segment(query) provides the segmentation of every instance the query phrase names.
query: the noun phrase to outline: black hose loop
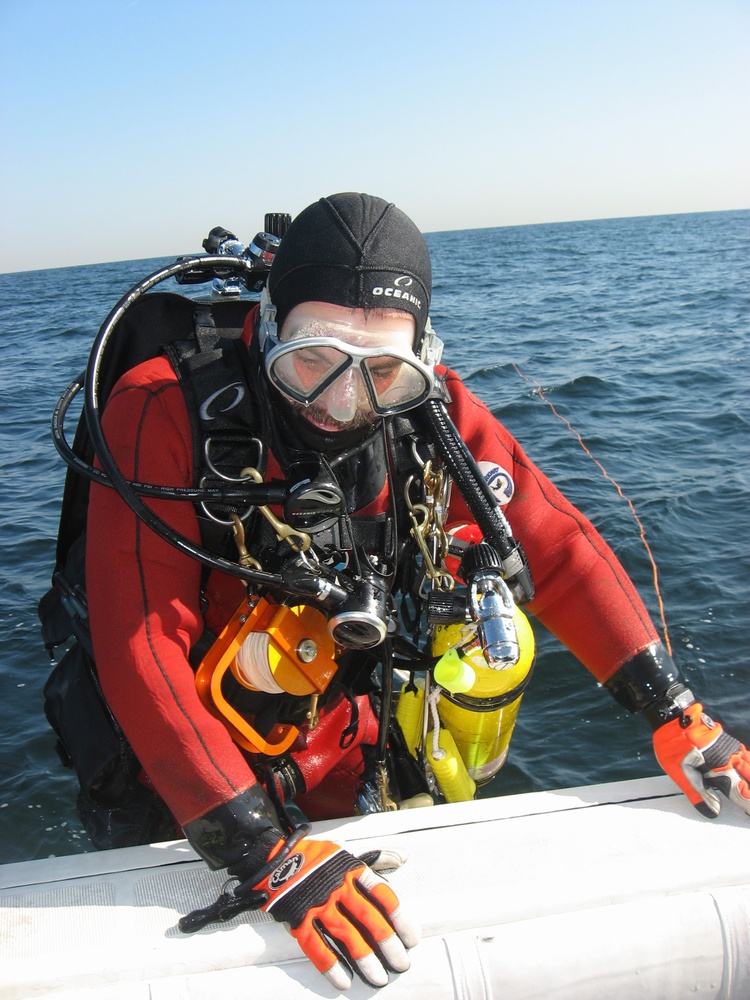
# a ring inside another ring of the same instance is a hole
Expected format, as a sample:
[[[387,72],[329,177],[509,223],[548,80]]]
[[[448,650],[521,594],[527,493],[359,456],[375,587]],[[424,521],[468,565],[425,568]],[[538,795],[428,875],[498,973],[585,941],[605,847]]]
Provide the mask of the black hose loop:
[[[192,271],[209,271],[217,267],[217,259],[203,256],[183,259],[150,274],[135,285],[118,301],[105,320],[93,344],[86,370],[84,389],[84,411],[87,427],[94,450],[109,481],[132,511],[152,530],[175,548],[205,565],[259,586],[267,586],[289,592],[281,576],[245,567],[213,553],[181,535],[163,520],[145,503],[122,473],[110,451],[101,426],[99,377],[106,348],[123,315],[142,295],[167,278]],[[227,257],[221,259],[220,270],[249,275],[253,263],[242,258]]]

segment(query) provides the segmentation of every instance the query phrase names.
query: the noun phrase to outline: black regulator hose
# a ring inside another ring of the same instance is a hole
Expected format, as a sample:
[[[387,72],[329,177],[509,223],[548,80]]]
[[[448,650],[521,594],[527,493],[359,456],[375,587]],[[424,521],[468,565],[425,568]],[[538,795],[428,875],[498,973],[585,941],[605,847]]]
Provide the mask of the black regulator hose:
[[[288,485],[284,482],[256,483],[252,481],[230,482],[216,486],[178,487],[144,483],[128,480],[130,487],[140,496],[147,496],[155,499],[178,500],[184,501],[258,506],[284,503],[288,495]],[[92,465],[76,453],[68,442],[65,433],[64,420],[70,405],[85,384],[85,371],[74,379],[60,397],[53,413],[51,431],[54,445],[62,459],[73,472],[103,486],[114,487],[106,473]]]
[[[524,603],[534,597],[534,586],[527,560],[521,545],[513,537],[510,527],[481,471],[450,417],[442,400],[432,397],[422,404],[417,412],[421,413],[431,433],[431,437],[457,487],[484,536],[497,550],[502,562],[503,575],[511,587],[517,600]]]

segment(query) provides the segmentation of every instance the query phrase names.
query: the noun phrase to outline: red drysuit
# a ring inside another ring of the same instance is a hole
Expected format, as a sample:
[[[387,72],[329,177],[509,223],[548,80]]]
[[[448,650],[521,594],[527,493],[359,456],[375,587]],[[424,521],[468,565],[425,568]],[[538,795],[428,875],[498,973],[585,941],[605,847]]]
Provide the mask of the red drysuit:
[[[201,566],[149,530],[112,489],[92,484],[88,519],[87,590],[95,654],[104,694],[151,781],[180,824],[189,823],[240,794],[257,781],[247,758],[233,741],[223,724],[209,713],[199,699],[187,653],[204,630],[200,596]],[[606,681],[621,665],[659,639],[647,611],[613,552],[586,518],[571,505],[525,454],[519,444],[452,372],[442,369],[452,401],[447,409],[476,461],[496,462],[512,476],[516,490],[505,511],[514,535],[526,551],[537,593],[529,608],[583,663],[599,681]],[[119,380],[107,404],[102,426],[112,454],[125,477],[142,482],[179,486],[193,485],[191,432],[183,393],[168,361],[163,357],[139,365]],[[319,781],[321,801],[326,802],[326,786],[348,787],[361,758],[355,752],[359,743],[375,743],[377,724],[363,697],[356,746],[342,752],[333,772],[320,751],[330,729],[336,728],[334,746],[350,718],[347,700],[334,698],[322,711],[321,722],[295,757],[308,785],[305,810],[314,819],[329,809],[340,814],[347,806],[315,806],[313,789]],[[214,572],[208,584],[206,623],[217,632],[231,616],[245,592],[241,581]],[[152,501],[154,511],[184,536],[201,541],[194,508],[189,502]],[[454,488],[447,523],[473,520]],[[266,472],[269,478],[280,475],[272,455]]]

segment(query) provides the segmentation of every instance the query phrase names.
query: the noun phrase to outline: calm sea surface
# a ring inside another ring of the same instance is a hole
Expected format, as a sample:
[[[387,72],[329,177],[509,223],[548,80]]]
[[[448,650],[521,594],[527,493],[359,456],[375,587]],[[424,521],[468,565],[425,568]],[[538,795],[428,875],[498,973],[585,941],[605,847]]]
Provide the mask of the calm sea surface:
[[[657,621],[659,613],[650,564],[630,508],[536,391],[537,383],[635,505],[655,557],[673,650],[695,690],[736,736],[750,742],[750,386],[750,211],[740,211],[437,233],[428,235],[435,275],[432,323],[446,342],[445,359],[521,441],[532,456],[603,532],[635,580]],[[2,481],[0,508],[0,863],[92,850],[74,811],[76,781],[59,765],[42,711],[42,688],[50,667],[39,636],[36,603],[49,585],[65,470],[50,441],[49,420],[59,394],[85,364],[94,335],[112,305],[133,283],[165,261],[149,260],[0,275],[0,337],[5,353],[0,373],[0,457]],[[550,637],[540,636],[541,653],[533,682],[524,700],[508,763],[484,795],[563,787],[658,773],[645,724],[619,709],[581,666]]]

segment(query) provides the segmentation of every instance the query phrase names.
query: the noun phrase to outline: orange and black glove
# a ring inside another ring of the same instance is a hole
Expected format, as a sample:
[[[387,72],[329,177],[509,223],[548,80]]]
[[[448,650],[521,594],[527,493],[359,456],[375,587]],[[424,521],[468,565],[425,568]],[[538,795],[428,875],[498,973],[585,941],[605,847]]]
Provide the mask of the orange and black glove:
[[[604,684],[614,698],[629,711],[643,716],[653,729],[653,745],[658,762],[702,814],[712,818],[718,815],[721,807],[720,791],[750,816],[750,753],[744,744],[728,734],[721,725],[707,716],[682,677],[669,652],[662,643],[657,642],[638,653],[620,667]]]
[[[243,881],[230,893],[224,892],[212,907],[191,913],[180,921],[182,931],[195,930],[214,920],[226,920],[245,909],[260,908],[287,926],[307,956],[338,990],[346,990],[352,985],[352,972],[357,972],[365,982],[377,987],[387,985],[389,971],[404,972],[410,964],[406,949],[418,944],[419,932],[402,911],[398,898],[388,884],[366,863],[334,843],[309,839],[301,835],[310,827],[302,827],[286,840],[275,830],[265,831],[253,846],[252,857],[230,868],[230,873]],[[376,864],[380,851],[367,856],[371,864]],[[251,871],[260,856],[265,856],[265,863]]]
[[[719,814],[721,806],[719,791],[750,815],[750,753],[744,744],[727,733],[720,724],[708,716],[699,702],[693,702],[677,716],[655,730],[653,737],[654,750],[659,764],[684,792],[695,807],[704,815],[713,818]]]

